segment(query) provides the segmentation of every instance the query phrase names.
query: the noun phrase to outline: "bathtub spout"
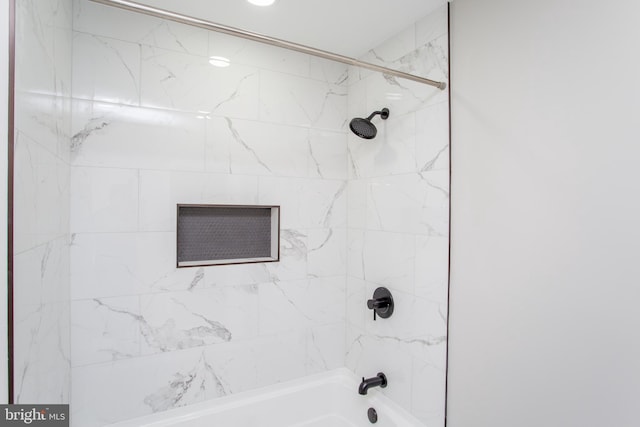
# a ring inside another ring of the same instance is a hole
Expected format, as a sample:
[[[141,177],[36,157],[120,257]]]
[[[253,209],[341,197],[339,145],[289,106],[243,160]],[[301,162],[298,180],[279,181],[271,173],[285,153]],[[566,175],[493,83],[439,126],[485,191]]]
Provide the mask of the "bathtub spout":
[[[387,379],[384,373],[379,372],[376,377],[366,379],[363,377],[360,385],[358,391],[360,395],[366,395],[369,388],[374,387],[380,387],[385,388],[387,385]]]

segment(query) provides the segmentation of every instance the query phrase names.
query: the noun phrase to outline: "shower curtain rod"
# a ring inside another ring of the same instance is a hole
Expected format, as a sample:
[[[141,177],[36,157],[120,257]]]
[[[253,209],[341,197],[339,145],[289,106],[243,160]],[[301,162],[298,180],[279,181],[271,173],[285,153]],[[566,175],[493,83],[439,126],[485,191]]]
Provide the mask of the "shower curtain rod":
[[[358,60],[345,56],[299,44],[235,28],[188,16],[126,0],[89,0],[94,2],[148,15],[214,31],[255,41],[331,60],[349,65],[357,66],[389,75],[433,86],[441,90],[446,89],[446,83],[436,81]]]

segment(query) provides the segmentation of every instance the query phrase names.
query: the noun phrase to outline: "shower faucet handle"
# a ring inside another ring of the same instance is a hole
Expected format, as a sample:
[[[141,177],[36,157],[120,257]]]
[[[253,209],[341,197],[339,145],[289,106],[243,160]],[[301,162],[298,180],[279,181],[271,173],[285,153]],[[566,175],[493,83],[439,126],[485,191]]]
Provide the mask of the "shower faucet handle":
[[[369,309],[386,308],[390,304],[390,300],[387,298],[381,298],[379,299],[370,299],[367,301],[367,305]]]
[[[372,299],[367,300],[367,308],[373,310],[374,321],[377,320],[377,316],[380,316],[382,318],[386,318],[390,317],[393,313],[394,308],[394,304],[392,296],[389,290],[383,287],[378,287],[374,292]]]

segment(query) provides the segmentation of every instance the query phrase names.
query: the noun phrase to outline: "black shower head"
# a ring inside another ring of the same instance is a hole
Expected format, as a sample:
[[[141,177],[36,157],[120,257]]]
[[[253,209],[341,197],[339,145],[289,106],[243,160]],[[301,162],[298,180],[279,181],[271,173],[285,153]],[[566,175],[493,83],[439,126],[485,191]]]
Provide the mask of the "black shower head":
[[[372,139],[376,137],[377,131],[375,124],[371,123],[371,119],[375,116],[379,114],[384,121],[389,117],[389,108],[384,108],[380,111],[376,111],[374,112],[366,118],[355,118],[351,120],[350,125],[350,129],[358,136],[365,139]]]

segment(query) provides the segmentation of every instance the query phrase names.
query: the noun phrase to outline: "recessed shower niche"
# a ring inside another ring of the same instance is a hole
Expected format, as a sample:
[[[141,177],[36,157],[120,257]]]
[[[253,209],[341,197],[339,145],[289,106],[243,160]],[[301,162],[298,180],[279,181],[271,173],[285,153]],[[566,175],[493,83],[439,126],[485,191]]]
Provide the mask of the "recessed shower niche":
[[[279,261],[279,206],[198,205],[190,205],[178,204],[177,209],[177,267],[185,267]]]

